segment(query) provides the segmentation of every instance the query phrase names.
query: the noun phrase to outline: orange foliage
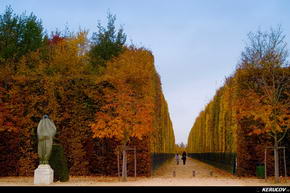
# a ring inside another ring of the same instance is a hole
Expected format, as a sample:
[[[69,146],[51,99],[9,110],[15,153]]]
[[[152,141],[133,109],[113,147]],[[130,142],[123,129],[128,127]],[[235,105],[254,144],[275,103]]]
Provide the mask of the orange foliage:
[[[264,124],[264,128],[257,128],[255,125],[251,126],[252,130],[251,134],[258,134],[269,133],[276,134],[284,132],[290,125],[290,115],[289,96],[287,96],[287,92],[289,85],[289,80],[284,78],[283,73],[289,73],[289,70],[285,69],[275,69],[276,77],[276,82],[272,83],[272,79],[271,74],[262,72],[264,69],[260,70],[256,70],[252,69],[249,71],[244,69],[240,69],[237,74],[239,85],[238,89],[239,99],[236,103],[236,107],[238,111],[238,119],[246,118],[250,118],[254,120],[259,121]],[[259,83],[263,81],[263,84]]]
[[[66,37],[55,37],[48,41],[47,45],[27,54],[21,58],[17,64],[19,70],[14,73],[7,68],[0,69],[0,131],[4,136],[8,135],[15,136],[15,140],[8,140],[3,146],[13,147],[15,151],[6,150],[0,160],[9,157],[15,165],[10,171],[4,171],[6,175],[13,173],[18,175],[31,176],[38,163],[36,130],[38,122],[44,114],[48,114],[57,126],[56,138],[64,147],[71,175],[105,174],[116,175],[116,159],[111,151],[121,142],[137,146],[137,157],[143,161],[138,164],[140,174],[145,175],[150,174],[151,160],[150,153],[156,149],[150,149],[151,145],[160,146],[163,153],[172,151],[171,143],[174,145],[174,136],[166,102],[162,93],[160,80],[154,66],[153,55],[145,49],[127,48],[121,55],[109,62],[102,75],[98,75],[91,71],[87,58],[86,50],[88,41],[86,37],[87,32],[80,32],[76,36]],[[106,170],[99,171],[95,168],[105,165]],[[0,168],[8,163],[0,161]]]
[[[118,58],[108,64],[107,70],[102,81],[108,81],[113,84],[114,88],[106,88],[104,91],[105,104],[96,114],[96,122],[91,125],[95,137],[104,138],[115,138],[119,140],[124,144],[126,144],[131,136],[140,139],[144,136],[149,135],[153,128],[153,99],[150,93],[146,93],[146,89],[148,88],[150,81],[150,74],[151,76],[150,68],[152,68],[152,64],[148,63],[144,55],[149,54],[145,51],[127,50]]]

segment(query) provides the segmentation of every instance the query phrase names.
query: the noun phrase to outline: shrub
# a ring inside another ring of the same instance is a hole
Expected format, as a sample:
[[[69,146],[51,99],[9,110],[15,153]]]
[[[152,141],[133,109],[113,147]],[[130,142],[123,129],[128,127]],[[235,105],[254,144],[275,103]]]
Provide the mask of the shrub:
[[[49,162],[50,165],[54,171],[54,181],[58,181],[65,182],[69,180],[69,171],[67,165],[67,160],[64,154],[64,150],[62,146],[59,144],[53,144],[52,149],[52,150]]]

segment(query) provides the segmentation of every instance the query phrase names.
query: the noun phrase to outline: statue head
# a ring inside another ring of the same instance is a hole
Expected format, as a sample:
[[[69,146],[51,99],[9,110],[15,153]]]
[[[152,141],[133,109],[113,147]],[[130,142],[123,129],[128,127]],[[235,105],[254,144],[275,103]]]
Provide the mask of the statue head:
[[[37,132],[38,137],[44,136],[49,137],[54,137],[54,136],[56,132],[56,127],[52,120],[49,119],[48,115],[44,115],[42,119],[40,121],[38,125]]]

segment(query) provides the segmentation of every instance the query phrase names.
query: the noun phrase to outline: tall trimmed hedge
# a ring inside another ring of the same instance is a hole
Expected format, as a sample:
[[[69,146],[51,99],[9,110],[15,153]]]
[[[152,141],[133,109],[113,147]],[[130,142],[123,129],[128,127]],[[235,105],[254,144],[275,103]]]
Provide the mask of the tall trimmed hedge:
[[[216,94],[210,102],[196,119],[188,137],[187,151],[193,155],[197,154],[201,157],[206,157],[207,161],[209,156],[215,154],[234,153],[237,157],[237,169],[236,174],[240,176],[252,176],[256,175],[256,166],[264,163],[264,152],[266,147],[273,146],[273,138],[266,134],[254,135],[250,128],[254,127],[263,129],[265,125],[262,121],[258,121],[251,117],[240,116],[245,112],[237,111],[238,103],[242,98],[243,96],[239,94],[242,91],[247,91],[245,86],[250,81],[255,82],[260,78],[261,73],[258,69],[249,73],[236,73],[225,82],[224,86],[217,90]],[[272,150],[268,150],[267,159],[267,175],[273,175],[274,171],[274,159]],[[284,170],[283,155],[281,150],[280,155],[280,174],[284,176]],[[287,171],[289,176],[290,170],[289,149],[286,149],[286,153]],[[289,130],[287,135],[283,140],[280,145],[281,146],[289,147]],[[282,71],[290,78],[290,72],[289,68],[281,68],[280,76],[282,76]],[[285,95],[283,100],[287,100],[289,96]],[[289,78],[282,79],[289,82]],[[230,163],[227,167],[231,167]]]
[[[232,79],[228,79],[226,84],[221,88],[217,91],[215,96],[200,114],[198,115],[190,132],[188,138],[187,150],[192,153],[225,152],[236,152],[237,148],[237,133],[236,135],[237,127],[236,112],[234,108],[234,87]]]
[[[6,176],[13,174],[23,176],[33,176],[33,172],[38,164],[36,128],[43,114],[48,114],[54,122],[57,128],[57,137],[63,147],[70,175],[108,175],[113,176],[117,175],[117,158],[114,151],[119,142],[113,139],[93,139],[90,125],[94,120],[96,113],[104,103],[104,89],[112,86],[110,82],[102,81],[95,82],[102,77],[95,74],[87,74],[77,73],[67,76],[60,74],[43,74],[28,71],[25,75],[21,73],[12,75],[2,73],[0,77],[0,106],[1,110],[0,117],[0,130],[1,136],[4,140],[1,144],[1,149],[5,150],[0,157],[0,174]],[[142,140],[131,138],[129,146],[136,146],[137,152],[137,169],[138,175],[146,176],[150,175],[152,166],[151,153],[156,152],[168,153],[174,151],[174,135],[172,125],[170,119],[166,102],[162,93],[160,80],[156,71],[154,71],[155,80],[151,82],[157,86],[152,90],[155,100],[154,106],[156,114],[152,115],[155,121],[153,133],[143,137]],[[133,171],[134,159],[129,151],[128,162],[129,176]],[[151,58],[143,58],[153,63],[153,55],[148,54]],[[7,157],[12,166],[7,169]],[[6,138],[11,132],[14,134]],[[13,151],[8,151],[10,147]]]

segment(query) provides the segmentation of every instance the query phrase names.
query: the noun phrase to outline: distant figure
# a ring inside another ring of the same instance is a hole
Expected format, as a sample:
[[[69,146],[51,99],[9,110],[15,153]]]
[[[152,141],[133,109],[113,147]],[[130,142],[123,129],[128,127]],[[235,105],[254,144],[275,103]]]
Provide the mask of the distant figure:
[[[177,153],[175,157],[177,165],[179,165],[179,154]]]
[[[186,161],[186,153],[185,150],[182,154],[182,158],[181,158],[183,161],[183,165],[185,165]]]

